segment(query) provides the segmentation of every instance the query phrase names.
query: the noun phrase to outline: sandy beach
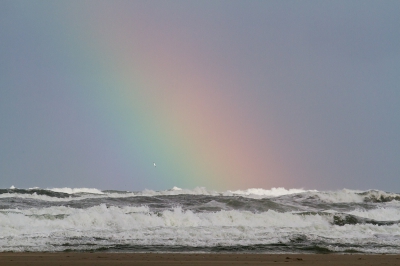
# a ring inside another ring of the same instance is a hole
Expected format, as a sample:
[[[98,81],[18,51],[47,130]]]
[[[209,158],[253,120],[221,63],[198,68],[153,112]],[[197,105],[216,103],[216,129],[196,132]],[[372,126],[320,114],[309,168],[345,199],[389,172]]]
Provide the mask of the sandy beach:
[[[155,265],[327,265],[331,266],[338,265],[400,265],[400,255],[365,255],[353,254],[349,255],[337,254],[208,254],[200,253],[202,254],[154,253],[10,253],[0,253],[0,265],[5,266],[18,265],[124,265],[144,265],[148,266]]]

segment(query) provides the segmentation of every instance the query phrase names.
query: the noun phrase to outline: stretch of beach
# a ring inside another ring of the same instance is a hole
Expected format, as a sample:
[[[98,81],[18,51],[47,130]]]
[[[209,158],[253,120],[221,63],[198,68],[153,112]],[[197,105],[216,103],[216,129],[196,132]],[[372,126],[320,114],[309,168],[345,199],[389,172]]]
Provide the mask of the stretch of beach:
[[[371,255],[349,254],[208,254],[204,253],[196,254],[162,253],[74,253],[70,252],[50,253],[17,253],[5,252],[0,254],[0,265],[4,266],[37,265],[45,266],[50,265],[107,265],[141,265],[145,266],[162,265],[188,265],[192,266],[199,265],[259,265],[320,265],[339,266],[347,265],[351,266],[366,265],[400,265],[400,255]]]

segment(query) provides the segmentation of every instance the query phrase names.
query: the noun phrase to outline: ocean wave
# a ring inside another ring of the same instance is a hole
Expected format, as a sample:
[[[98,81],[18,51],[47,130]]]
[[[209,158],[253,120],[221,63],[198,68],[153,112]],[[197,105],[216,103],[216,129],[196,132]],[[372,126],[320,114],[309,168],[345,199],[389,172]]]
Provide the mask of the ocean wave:
[[[8,189],[0,189],[0,198],[7,198],[11,197],[24,198],[29,198],[38,200],[57,201],[63,201],[74,200],[103,197],[116,198],[121,198],[143,196],[143,197],[162,196],[191,195],[222,196],[239,196],[249,198],[267,198],[306,192],[306,190],[300,189],[271,188],[270,190],[256,188],[258,189],[253,189],[219,192],[207,189],[203,187],[197,187],[193,189],[185,189],[174,187],[168,190],[157,191],[148,189],[136,192],[124,191],[113,191],[107,190],[103,191],[93,188],[51,188],[43,189],[36,187],[35,188],[23,189],[12,188]]]
[[[343,190],[331,191],[306,191],[302,193],[299,193],[293,196],[291,195],[284,195],[282,199],[288,199],[299,202],[302,201],[319,201],[329,203],[366,203],[370,202],[375,203],[383,202],[400,201],[400,194],[393,193],[376,190],[361,191],[357,190],[341,189]]]
[[[357,216],[369,219],[372,219],[380,221],[391,221],[400,220],[400,209],[398,208],[386,207],[377,207],[379,208],[367,210],[363,209],[356,209],[352,211],[349,211],[348,214]]]
[[[52,188],[44,189],[50,191],[63,193],[70,194],[78,194],[82,193],[89,194],[104,194],[102,191],[94,188],[70,188],[64,187],[66,188]]]
[[[79,209],[63,206],[44,208],[34,208],[23,210],[10,209],[0,211],[0,251],[31,250],[52,251],[69,249],[74,247],[80,250],[103,247],[116,247],[120,245],[132,246],[137,245],[141,247],[159,245],[167,246],[206,247],[252,246],[257,245],[296,245],[304,248],[320,243],[324,248],[346,246],[355,246],[363,243],[367,244],[372,241],[376,245],[385,245],[393,247],[400,247],[400,228],[398,223],[377,224],[351,214],[339,213],[309,213],[268,211],[260,213],[234,210],[228,211],[197,213],[177,207],[157,212],[151,210],[145,206],[134,207],[130,206],[118,207],[102,204],[84,209]],[[342,218],[342,222],[337,219]]]
[[[4,189],[0,189],[0,198],[10,198],[12,197],[48,201],[64,201],[81,200],[93,198],[117,198],[140,197],[172,196],[185,195],[218,196],[252,198],[250,199],[278,198],[283,202],[285,201],[296,202],[317,201],[329,203],[372,203],[400,201],[400,194],[393,193],[376,190],[361,191],[345,189],[334,191],[324,191],[297,189],[273,188],[269,189],[253,188],[252,189],[220,192],[209,190],[203,187],[197,187],[193,189],[182,189],[174,186],[172,189],[159,191],[150,190],[146,189],[138,192],[105,190],[103,191],[93,188],[52,188],[44,189],[38,188],[20,189],[16,188]]]
[[[0,251],[78,251],[91,250],[135,252],[139,251],[224,252],[310,252],[315,253],[338,252],[383,252],[400,253],[400,207],[399,194],[375,190],[361,191],[344,189],[336,191],[324,191],[278,188],[266,189],[253,189],[219,192],[200,187],[192,189],[184,189],[176,187],[162,191],[145,190],[136,192],[107,190],[100,190],[92,188],[55,188],[45,189],[37,188],[23,189],[15,188],[0,189]]]
[[[282,187],[278,187],[278,188],[265,189],[257,188],[253,188],[245,190],[240,190],[232,191],[228,190],[227,192],[222,193],[222,195],[227,196],[237,195],[247,197],[255,198],[276,197],[284,195],[288,195],[301,193],[310,192],[319,192],[316,190],[292,189],[286,189]]]

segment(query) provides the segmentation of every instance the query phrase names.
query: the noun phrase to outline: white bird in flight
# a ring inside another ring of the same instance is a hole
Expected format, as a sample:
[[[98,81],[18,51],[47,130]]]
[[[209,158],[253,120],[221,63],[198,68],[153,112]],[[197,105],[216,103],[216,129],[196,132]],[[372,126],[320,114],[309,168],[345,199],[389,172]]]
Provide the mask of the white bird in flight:
[[[154,161],[153,163],[154,167],[156,167],[156,163]]]

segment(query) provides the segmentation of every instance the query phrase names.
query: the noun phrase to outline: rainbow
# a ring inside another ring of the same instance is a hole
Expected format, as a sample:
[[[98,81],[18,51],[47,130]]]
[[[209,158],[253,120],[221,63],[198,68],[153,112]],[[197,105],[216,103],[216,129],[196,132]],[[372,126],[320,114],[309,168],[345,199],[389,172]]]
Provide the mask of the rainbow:
[[[203,57],[200,49],[196,49],[197,45],[196,41],[187,37],[177,29],[163,27],[146,17],[133,18],[120,7],[111,7],[104,3],[96,7],[96,12],[85,11],[93,16],[84,19],[83,12],[70,8],[66,18],[70,23],[66,28],[66,38],[68,53],[74,55],[74,78],[69,84],[79,92],[79,96],[86,111],[91,114],[97,129],[96,137],[104,140],[105,150],[113,154],[114,162],[100,161],[116,169],[112,178],[121,184],[132,184],[131,190],[136,187],[159,188],[203,186],[214,189],[242,189],[252,187],[270,187],[277,184],[272,182],[284,174],[283,165],[276,160],[273,149],[260,152],[259,143],[269,137],[257,132],[252,121],[246,121],[246,106],[242,106],[234,93],[236,84],[223,64],[214,65],[215,61]],[[157,162],[157,168],[153,167],[153,162]]]

